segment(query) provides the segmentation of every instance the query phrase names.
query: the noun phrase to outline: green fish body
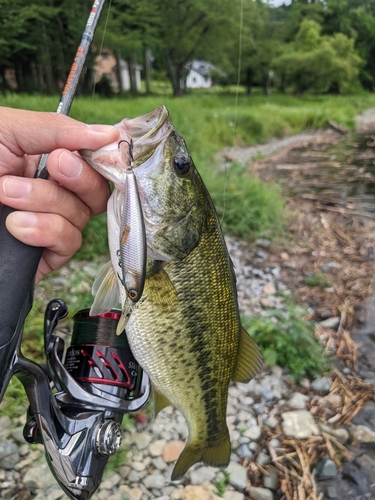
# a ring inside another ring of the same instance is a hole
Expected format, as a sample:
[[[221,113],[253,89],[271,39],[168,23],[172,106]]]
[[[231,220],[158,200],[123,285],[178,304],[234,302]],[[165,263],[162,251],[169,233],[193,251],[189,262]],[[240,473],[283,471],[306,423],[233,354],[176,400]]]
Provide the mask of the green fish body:
[[[160,107],[147,115],[131,120],[125,120],[119,125],[127,139],[132,138],[134,142],[135,173],[145,222],[147,245],[147,264],[146,279],[142,297],[132,310],[126,326],[127,337],[135,357],[149,376],[153,385],[156,413],[171,403],[182,412],[187,422],[189,433],[187,445],[178,459],[172,474],[172,480],[180,478],[193,464],[199,462],[218,467],[226,467],[230,459],[230,442],[226,419],[228,388],[230,381],[248,382],[263,366],[259,349],[241,325],[238,309],[235,275],[212,201],[182,139],[174,128],[164,107]],[[106,177],[114,180],[119,161],[104,161],[101,149],[98,153],[81,152],[85,159]],[[105,285],[95,300],[100,304],[109,302]],[[115,264],[106,281],[113,287],[113,275],[116,271]],[[118,292],[117,297],[121,297],[121,281],[117,280]]]

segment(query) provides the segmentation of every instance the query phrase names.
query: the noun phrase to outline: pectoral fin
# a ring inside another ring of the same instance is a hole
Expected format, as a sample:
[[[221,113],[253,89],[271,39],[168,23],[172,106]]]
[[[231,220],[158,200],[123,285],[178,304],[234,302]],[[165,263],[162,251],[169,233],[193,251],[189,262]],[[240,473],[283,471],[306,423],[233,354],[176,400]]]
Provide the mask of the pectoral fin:
[[[118,305],[119,301],[119,293],[116,273],[115,272],[110,261],[102,267],[96,277],[92,288],[92,292],[95,296],[93,304],[90,310],[90,315],[95,316],[109,311]]]
[[[262,368],[264,362],[258,347],[254,341],[243,327],[241,327],[240,334],[240,338],[237,363],[231,380],[237,382],[248,383]]]

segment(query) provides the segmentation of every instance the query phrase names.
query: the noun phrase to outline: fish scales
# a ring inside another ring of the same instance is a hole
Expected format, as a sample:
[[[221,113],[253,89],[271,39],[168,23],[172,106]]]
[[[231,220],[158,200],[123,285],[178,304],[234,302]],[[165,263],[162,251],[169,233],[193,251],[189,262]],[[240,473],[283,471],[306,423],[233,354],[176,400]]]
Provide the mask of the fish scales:
[[[147,244],[147,268],[143,295],[131,310],[126,329],[130,345],[137,360],[150,377],[153,387],[156,412],[171,403],[180,409],[186,419],[189,431],[188,441],[175,466],[171,479],[178,479],[195,463],[201,461],[209,465],[225,467],[230,460],[230,444],[226,418],[229,380],[247,382],[260,370],[262,363],[259,350],[240,323],[234,272],[212,201],[182,139],[171,123],[166,109],[162,106],[146,115],[130,120],[124,120],[118,125],[122,139],[134,141],[134,166],[145,225]],[[122,190],[124,169],[115,147],[95,152],[82,151],[82,155],[93,167],[115,183],[116,189]],[[99,274],[97,279],[108,285],[93,284],[97,294],[94,303],[99,311],[114,300],[112,286],[117,264],[114,260],[112,271],[103,279],[104,271]],[[111,255],[115,255],[120,231],[116,227],[116,211],[113,200],[108,206],[108,217],[113,232],[109,235]],[[121,282],[117,279],[117,299],[125,300]],[[116,203],[121,203],[121,196],[117,195]]]

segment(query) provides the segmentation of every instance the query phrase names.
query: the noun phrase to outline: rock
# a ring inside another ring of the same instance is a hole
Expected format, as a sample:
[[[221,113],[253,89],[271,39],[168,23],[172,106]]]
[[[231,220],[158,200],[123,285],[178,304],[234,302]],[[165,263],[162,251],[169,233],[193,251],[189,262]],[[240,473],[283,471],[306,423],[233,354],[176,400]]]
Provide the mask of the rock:
[[[104,489],[111,490],[111,489],[119,484],[121,480],[122,479],[120,474],[115,473],[113,474],[112,474],[103,481],[100,486],[100,489]]]
[[[272,415],[266,419],[264,423],[265,423],[266,427],[267,426],[271,429],[275,429],[279,423],[278,419]]]
[[[326,494],[329,499],[336,499],[337,497],[337,486],[332,484],[330,485],[328,485],[326,489]]]
[[[265,238],[258,238],[257,240],[256,238],[255,244],[260,247],[267,248],[269,248],[271,244],[271,241]]]
[[[305,439],[312,435],[319,435],[319,429],[315,422],[314,418],[312,416],[308,411],[304,410],[298,410],[296,411],[285,412],[280,415],[283,420],[282,424],[283,432],[288,436],[294,437],[300,439]]]
[[[13,469],[15,465],[19,462],[20,458],[17,446],[12,442],[5,438],[0,436],[0,468],[4,469],[9,470]]]
[[[273,500],[274,498],[272,491],[268,489],[260,487],[256,487],[250,486],[247,490],[253,500]]]
[[[166,463],[169,463],[174,461],[177,460],[185,446],[185,445],[186,444],[181,441],[169,441],[164,448],[163,453],[163,458]]]
[[[341,264],[340,264],[336,262],[332,262],[325,264],[321,266],[321,270],[324,272],[328,272],[334,269],[339,270],[342,268]]]
[[[375,442],[375,432],[368,427],[363,425],[354,426],[356,425],[350,425],[349,432],[352,444],[355,446],[362,443],[371,443]]]
[[[223,499],[226,500],[244,500],[245,498],[244,494],[241,493],[236,491],[229,490],[225,492],[224,491]]]
[[[287,401],[287,405],[288,405],[294,408],[301,409],[305,409],[306,405],[306,402],[310,399],[309,396],[296,392],[294,392]]]
[[[271,466],[266,469],[268,473],[268,475],[264,474],[263,477],[263,486],[268,489],[275,490],[279,489],[278,488],[279,482],[279,476],[276,468],[272,466]]]
[[[270,459],[269,455],[261,451],[258,455],[256,459],[256,462],[261,466],[262,466],[266,465],[270,463]]]
[[[238,490],[245,490],[247,483],[247,472],[246,468],[236,462],[231,461],[229,465],[224,471],[229,474],[229,482],[232,486]]]
[[[275,438],[272,438],[270,441],[270,445],[274,448],[281,448],[282,446],[282,444],[280,440]]]
[[[183,494],[183,490],[178,488],[177,488],[171,493],[170,498],[171,496],[171,500],[179,500],[181,499]]]
[[[22,443],[22,445],[25,441],[23,434],[24,427],[23,425],[12,429],[11,434],[12,438],[19,443]]]
[[[276,289],[274,285],[271,283],[267,283],[264,288],[263,290],[263,294],[267,296],[272,295],[274,295],[276,293]]]
[[[38,489],[42,489],[47,487],[51,485],[55,485],[56,482],[46,462],[36,466],[35,466],[27,471],[22,480],[23,484],[34,494]]]
[[[340,323],[340,318],[338,317],[331,317],[326,319],[325,319],[319,323],[321,327],[328,328],[337,329]]]
[[[125,498],[128,500],[141,500],[142,496],[142,490],[139,488],[130,488],[129,486],[125,485],[120,485],[119,487],[119,491],[124,494]]]
[[[165,486],[165,478],[160,472],[156,471],[151,474],[152,475],[148,475],[143,479],[143,483],[146,488],[151,489],[153,488],[160,489],[164,486]]]
[[[237,451],[238,455],[243,456],[241,457],[252,459],[254,455],[254,453],[252,452],[247,444],[242,444],[241,446],[237,448],[236,453]]]
[[[181,498],[181,500],[221,500],[220,498],[207,488],[203,486],[198,486],[188,485],[183,491]]]
[[[311,389],[317,392],[321,392],[328,393],[330,390],[331,386],[331,382],[329,378],[325,377],[319,377],[321,378],[316,378],[311,384]]]
[[[325,424],[319,422],[319,426],[322,431],[332,436],[338,441],[342,444],[344,444],[348,442],[350,436],[348,431],[346,429],[342,428],[333,428]]]
[[[140,462],[134,461],[136,462],[132,462],[131,465],[132,469],[134,469],[136,471],[142,471],[146,469],[146,464],[144,462]]]
[[[216,473],[214,468],[204,466],[190,472],[190,480],[192,485],[199,485],[207,481],[208,482],[212,481],[214,478]]]
[[[338,472],[337,467],[330,457],[326,456],[317,463],[316,469],[317,477],[320,479],[325,480],[327,479],[334,478]]]
[[[368,475],[371,482],[373,485],[375,482],[375,458],[372,456],[365,454],[356,458],[354,462]]]
[[[259,426],[255,425],[256,426],[252,426],[246,430],[243,434],[243,435],[253,441],[258,441],[261,436],[261,429]]]
[[[144,432],[139,432],[141,433],[136,433],[133,437],[132,442],[136,444],[137,448],[141,450],[145,449],[150,443],[152,439],[152,435],[148,433]]]
[[[150,444],[148,449],[152,457],[153,456],[154,457],[159,456],[163,454],[163,451],[166,445],[166,440],[162,439],[154,441]]]
[[[163,459],[162,457],[154,457],[156,458],[152,459],[152,465],[156,468],[160,470],[165,470],[166,466],[166,464]]]
[[[1,432],[5,430],[10,428],[12,425],[12,421],[9,416],[5,415],[0,417],[0,426]]]

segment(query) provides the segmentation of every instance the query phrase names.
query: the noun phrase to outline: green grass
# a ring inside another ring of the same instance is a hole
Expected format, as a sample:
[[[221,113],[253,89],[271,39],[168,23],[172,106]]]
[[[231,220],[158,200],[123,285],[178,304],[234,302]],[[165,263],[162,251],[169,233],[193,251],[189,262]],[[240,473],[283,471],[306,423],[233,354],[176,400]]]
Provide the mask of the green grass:
[[[314,275],[305,277],[304,282],[309,286],[315,286],[324,288],[331,287],[332,287],[332,284],[324,273],[320,272],[319,272],[315,274]]]
[[[217,208],[225,232],[242,237],[257,236],[281,227],[283,205],[279,189],[274,185],[265,185],[257,180],[250,178],[246,171],[237,166],[230,166],[228,175],[219,173],[212,156],[226,146],[237,145],[252,145],[266,141],[273,137],[280,137],[326,126],[326,121],[330,119],[351,129],[355,122],[355,115],[367,108],[375,106],[375,95],[367,93],[350,96],[312,96],[306,95],[301,98],[279,94],[266,97],[255,93],[249,97],[245,95],[242,88],[239,94],[237,109],[235,96],[230,89],[218,89],[191,91],[183,98],[173,98],[167,88],[155,83],[160,94],[135,98],[126,97],[109,99],[85,97],[75,99],[70,116],[88,123],[117,123],[125,117],[132,117],[145,113],[163,103],[168,109],[174,124],[184,138]],[[35,95],[9,94],[0,96],[0,105],[37,110],[55,111],[59,96],[48,97]],[[90,258],[90,254],[107,253],[106,230],[101,219],[92,222],[85,233],[85,244],[78,258]]]
[[[324,353],[324,349],[314,337],[314,323],[305,318],[308,312],[288,301],[287,311],[270,310],[267,317],[260,317],[244,318],[242,322],[244,326],[257,343],[267,365],[278,365],[288,369],[292,379],[297,382],[306,376],[316,377],[329,369],[329,360]]]

